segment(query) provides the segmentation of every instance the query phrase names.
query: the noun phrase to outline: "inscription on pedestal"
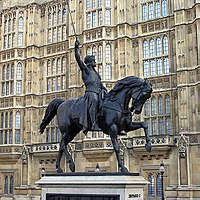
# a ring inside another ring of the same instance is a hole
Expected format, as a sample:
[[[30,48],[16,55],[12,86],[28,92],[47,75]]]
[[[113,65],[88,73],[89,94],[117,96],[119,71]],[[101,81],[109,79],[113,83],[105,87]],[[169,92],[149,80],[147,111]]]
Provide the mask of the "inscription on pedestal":
[[[74,194],[46,194],[46,199],[51,200],[120,200],[120,196],[118,195],[94,195],[88,194],[90,195],[82,194],[84,195],[78,194],[80,195]]]

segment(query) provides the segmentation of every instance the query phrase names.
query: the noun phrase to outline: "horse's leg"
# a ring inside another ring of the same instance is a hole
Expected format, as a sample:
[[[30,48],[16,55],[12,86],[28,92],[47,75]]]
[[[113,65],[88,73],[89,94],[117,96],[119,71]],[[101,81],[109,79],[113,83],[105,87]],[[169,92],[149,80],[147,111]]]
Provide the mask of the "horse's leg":
[[[63,154],[63,151],[61,147],[61,142],[60,144],[59,151],[57,156],[56,163],[56,172],[59,173],[63,173],[63,171],[60,166],[60,162]]]
[[[72,171],[70,172],[75,172],[75,165],[71,155],[68,150],[67,148],[67,144],[71,141],[69,132],[65,132],[63,135],[63,139],[61,143],[61,147],[69,163],[69,169]]]
[[[143,121],[144,122],[131,122],[128,126],[128,131],[131,131],[136,130],[142,128],[144,129],[146,141],[145,148],[149,153],[151,151],[151,147],[150,138],[148,132],[148,127],[147,123]]]
[[[109,132],[113,146],[114,150],[116,154],[117,162],[118,160],[118,165],[121,171],[121,172],[126,173],[128,173],[128,169],[123,165],[120,155],[120,149],[117,139],[117,127],[116,125],[112,125],[109,130]]]

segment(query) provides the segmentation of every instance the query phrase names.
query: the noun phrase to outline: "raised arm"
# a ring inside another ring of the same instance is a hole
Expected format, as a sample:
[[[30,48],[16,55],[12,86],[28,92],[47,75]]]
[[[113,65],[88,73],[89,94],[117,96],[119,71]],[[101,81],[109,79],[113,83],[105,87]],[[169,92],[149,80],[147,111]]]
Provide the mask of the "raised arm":
[[[78,40],[76,40],[75,43],[75,57],[78,64],[81,70],[84,70],[85,68],[85,66],[80,57],[79,50],[78,52],[79,46],[80,44]]]

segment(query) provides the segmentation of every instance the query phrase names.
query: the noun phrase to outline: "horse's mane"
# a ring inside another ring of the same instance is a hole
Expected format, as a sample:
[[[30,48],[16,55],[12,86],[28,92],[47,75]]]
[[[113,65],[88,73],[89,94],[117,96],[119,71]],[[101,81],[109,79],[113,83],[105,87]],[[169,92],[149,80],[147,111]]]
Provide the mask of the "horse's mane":
[[[142,79],[136,76],[129,76],[127,77],[126,77],[120,80],[118,80],[116,84],[112,90],[110,90],[110,93],[109,91],[108,96],[113,96],[117,93],[119,92],[126,87],[132,86],[131,87],[131,88],[134,87],[140,86],[144,84],[145,81]]]

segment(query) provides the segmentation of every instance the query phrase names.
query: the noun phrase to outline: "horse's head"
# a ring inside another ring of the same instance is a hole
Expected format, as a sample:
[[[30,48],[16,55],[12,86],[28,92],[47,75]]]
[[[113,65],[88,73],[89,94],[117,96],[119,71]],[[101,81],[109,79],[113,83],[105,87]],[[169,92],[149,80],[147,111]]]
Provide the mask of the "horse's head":
[[[148,83],[145,79],[144,81],[141,85],[136,88],[135,87],[132,91],[132,105],[130,109],[131,111],[135,110],[135,114],[140,114],[142,112],[142,108],[146,100],[150,98],[152,91],[152,87],[150,83]]]

